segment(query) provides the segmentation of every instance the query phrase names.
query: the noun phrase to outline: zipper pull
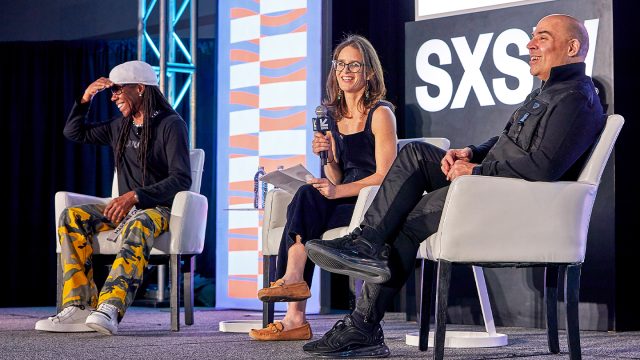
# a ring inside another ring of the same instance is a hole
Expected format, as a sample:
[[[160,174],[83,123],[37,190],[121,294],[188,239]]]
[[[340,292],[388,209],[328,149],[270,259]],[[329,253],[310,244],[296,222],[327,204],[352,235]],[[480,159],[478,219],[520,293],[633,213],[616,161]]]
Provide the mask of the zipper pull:
[[[528,112],[524,114],[523,115],[518,121],[517,120],[518,126],[515,133],[514,139],[517,141],[520,133],[522,129],[525,122],[530,115]]]

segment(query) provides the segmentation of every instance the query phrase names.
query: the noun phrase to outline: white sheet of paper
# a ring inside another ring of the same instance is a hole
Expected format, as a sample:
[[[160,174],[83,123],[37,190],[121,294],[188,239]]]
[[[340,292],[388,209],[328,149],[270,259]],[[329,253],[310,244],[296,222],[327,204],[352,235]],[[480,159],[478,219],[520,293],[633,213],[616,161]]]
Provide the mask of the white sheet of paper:
[[[300,186],[306,184],[307,177],[315,177],[301,164],[285,169],[273,171],[263,176],[262,180],[286,191],[294,195]]]

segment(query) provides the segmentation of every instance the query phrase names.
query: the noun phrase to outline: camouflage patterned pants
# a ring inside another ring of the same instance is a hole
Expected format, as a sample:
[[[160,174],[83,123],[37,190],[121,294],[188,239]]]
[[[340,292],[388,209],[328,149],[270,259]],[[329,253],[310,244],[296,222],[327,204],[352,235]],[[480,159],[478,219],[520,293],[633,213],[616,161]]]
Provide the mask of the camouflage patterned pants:
[[[147,264],[155,238],[168,230],[170,212],[168,208],[158,207],[137,212],[126,224],[121,232],[122,244],[106,281],[99,295],[93,279],[92,249],[92,238],[95,233],[114,229],[116,225],[103,216],[104,204],[91,204],[68,208],[61,214],[58,225],[63,273],[62,307],[73,305],[88,305],[96,308],[99,303],[108,303],[117,306],[121,317],[134,299],[137,290],[142,282],[143,272]]]

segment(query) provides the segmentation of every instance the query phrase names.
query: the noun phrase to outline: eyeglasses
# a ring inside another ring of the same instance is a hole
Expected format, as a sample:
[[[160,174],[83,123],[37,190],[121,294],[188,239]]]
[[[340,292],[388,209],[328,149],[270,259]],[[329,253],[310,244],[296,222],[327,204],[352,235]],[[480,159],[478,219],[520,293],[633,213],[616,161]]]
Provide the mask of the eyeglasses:
[[[114,84],[111,88],[112,95],[116,96],[122,94],[124,87],[131,85],[135,85],[133,84],[128,84],[122,85]]]
[[[357,61],[352,62],[350,63],[346,63],[342,61],[336,60],[332,60],[332,67],[333,67],[335,71],[342,71],[346,68],[347,68],[349,72],[356,73],[358,73],[362,71],[362,69],[365,65]]]

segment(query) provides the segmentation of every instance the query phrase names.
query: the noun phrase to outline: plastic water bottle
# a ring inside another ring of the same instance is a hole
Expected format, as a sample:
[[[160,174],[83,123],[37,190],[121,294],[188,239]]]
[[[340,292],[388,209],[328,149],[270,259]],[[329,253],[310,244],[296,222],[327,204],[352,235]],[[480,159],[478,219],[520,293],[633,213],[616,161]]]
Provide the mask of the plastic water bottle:
[[[267,192],[269,191],[269,184],[266,182],[261,181],[261,186],[262,194],[260,204],[260,208],[263,209],[264,209],[266,201]],[[265,173],[263,168],[263,170],[263,176]]]
[[[263,166],[259,166],[259,168],[254,177],[254,208],[259,209],[264,208],[264,202],[266,195],[267,183],[263,182],[261,179],[262,176],[266,174]]]

